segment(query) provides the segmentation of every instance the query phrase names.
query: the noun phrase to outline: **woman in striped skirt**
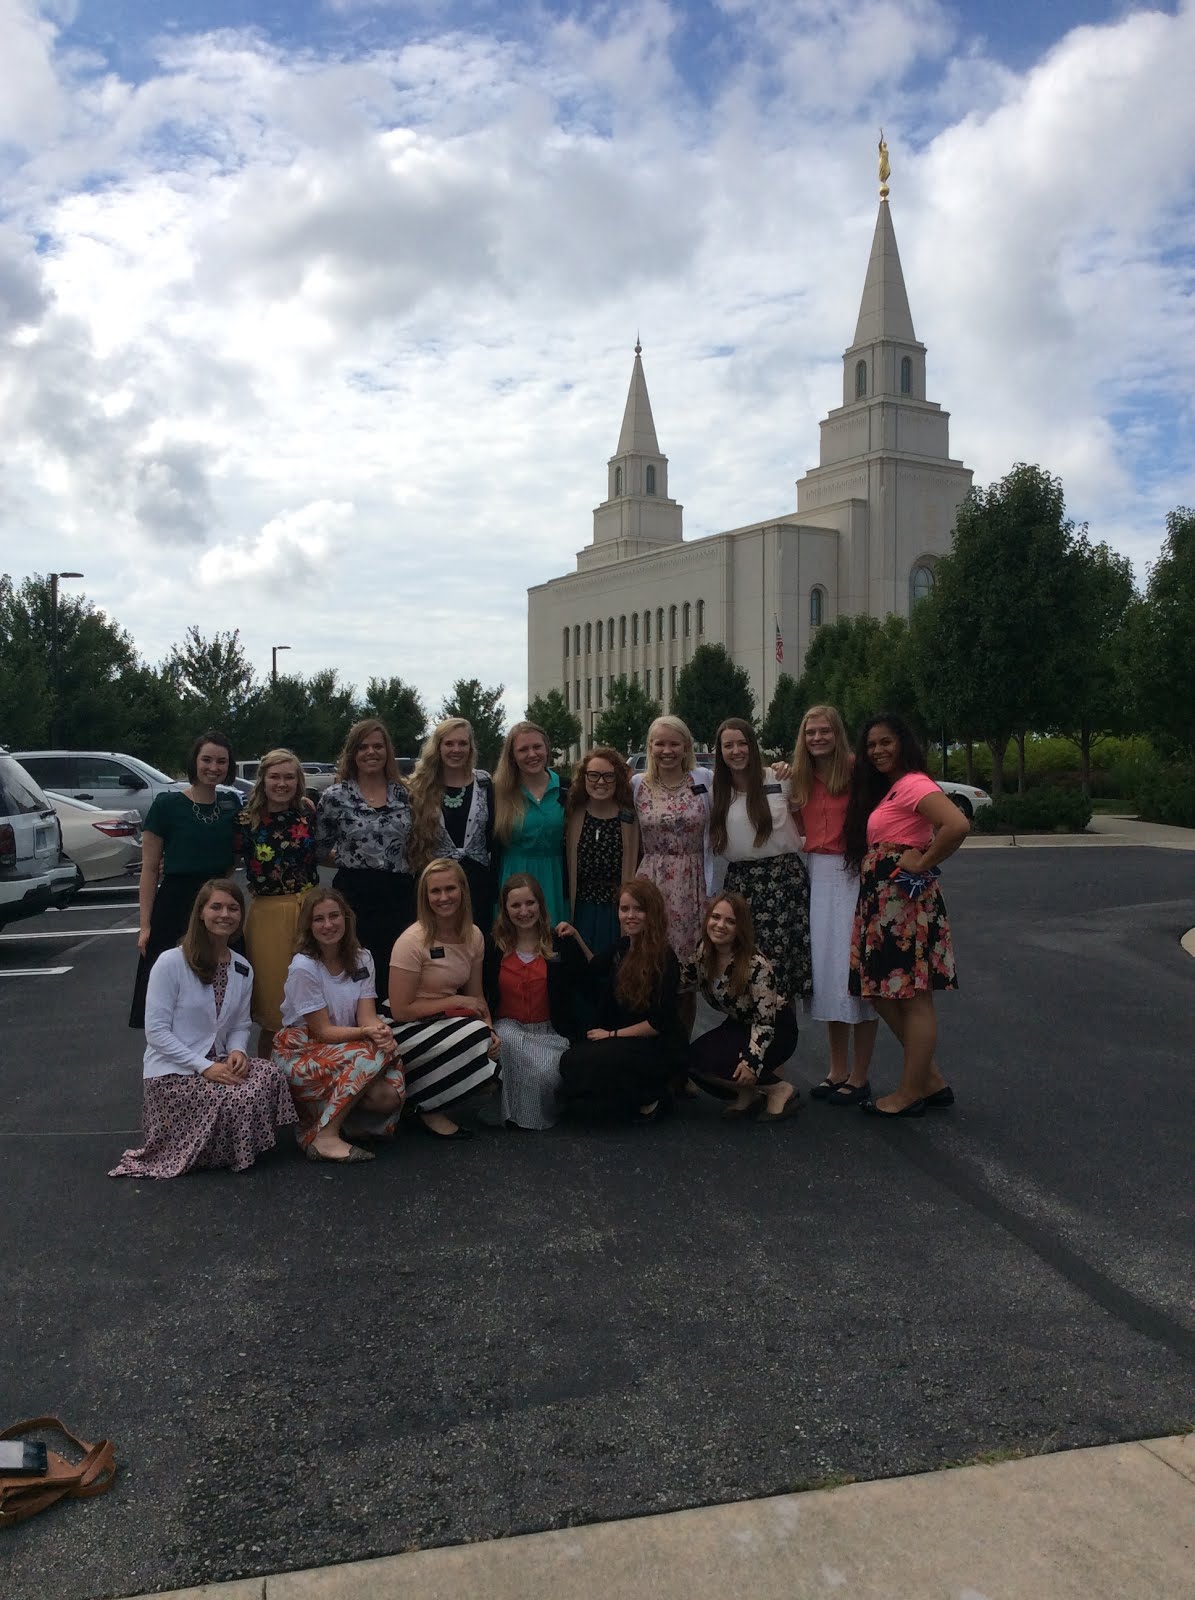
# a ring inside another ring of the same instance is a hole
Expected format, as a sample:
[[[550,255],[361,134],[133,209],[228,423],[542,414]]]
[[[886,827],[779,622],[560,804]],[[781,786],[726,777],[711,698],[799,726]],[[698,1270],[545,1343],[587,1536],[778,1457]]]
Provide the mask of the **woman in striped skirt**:
[[[455,1122],[446,1110],[494,1078],[498,1045],[482,989],[483,934],[473,923],[470,896],[463,870],[455,860],[434,859],[421,872],[417,890],[417,919],[395,942],[390,960],[389,1001],[395,1039],[403,1062],[408,1106],[413,1107],[425,1132],[443,1139],[467,1139],[473,1135]]]

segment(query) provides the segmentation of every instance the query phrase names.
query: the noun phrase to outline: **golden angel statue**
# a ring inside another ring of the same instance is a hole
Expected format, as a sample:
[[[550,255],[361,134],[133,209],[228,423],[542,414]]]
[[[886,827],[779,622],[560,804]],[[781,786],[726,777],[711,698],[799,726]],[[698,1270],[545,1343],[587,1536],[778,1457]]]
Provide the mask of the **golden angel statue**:
[[[881,128],[878,148],[879,154],[878,174],[881,185],[880,194],[882,198],[887,198],[888,192],[887,181],[890,175],[889,151]]]

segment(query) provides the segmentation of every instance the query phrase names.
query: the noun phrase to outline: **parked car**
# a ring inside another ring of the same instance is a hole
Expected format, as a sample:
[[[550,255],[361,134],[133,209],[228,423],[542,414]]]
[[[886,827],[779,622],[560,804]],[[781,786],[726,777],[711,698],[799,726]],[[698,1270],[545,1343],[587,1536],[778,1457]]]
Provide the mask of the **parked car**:
[[[307,794],[315,799],[335,782],[335,765],[328,763],[301,762]]]
[[[140,813],[134,809],[109,810],[50,791],[45,791],[61,825],[64,849],[80,869],[86,882],[128,878],[140,870],[142,851]]]
[[[156,795],[164,791],[182,790],[186,781],[177,781],[138,758],[115,752],[49,750],[12,753],[42,789],[51,789],[70,798],[117,809],[135,809],[144,820]]]
[[[30,775],[9,753],[0,749],[0,925],[69,903],[84,882],[79,868],[63,852],[61,827],[50,801]]]
[[[992,804],[991,796],[985,791],[974,786],[946,780],[938,780],[939,786],[969,821],[977,810]]]

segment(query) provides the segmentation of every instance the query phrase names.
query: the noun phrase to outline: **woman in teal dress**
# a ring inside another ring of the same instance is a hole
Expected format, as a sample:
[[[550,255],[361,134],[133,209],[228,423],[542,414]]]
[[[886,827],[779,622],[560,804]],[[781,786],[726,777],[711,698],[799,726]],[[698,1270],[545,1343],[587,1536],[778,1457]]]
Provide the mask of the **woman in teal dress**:
[[[549,765],[549,749],[544,729],[525,721],[514,724],[508,733],[492,780],[495,800],[495,844],[499,857],[498,886],[515,872],[532,875],[543,890],[551,926],[568,919],[568,904],[564,879],[565,802],[568,788]]]

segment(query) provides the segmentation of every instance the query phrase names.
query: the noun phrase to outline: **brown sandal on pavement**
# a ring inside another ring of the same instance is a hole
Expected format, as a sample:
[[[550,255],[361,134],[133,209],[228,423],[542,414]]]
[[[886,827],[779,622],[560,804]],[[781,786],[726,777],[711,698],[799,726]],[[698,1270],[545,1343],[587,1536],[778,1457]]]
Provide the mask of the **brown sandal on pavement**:
[[[306,1150],[306,1156],[309,1161],[317,1161],[328,1162],[332,1164],[351,1164],[371,1161],[375,1160],[375,1153],[351,1144],[349,1154],[342,1156],[333,1156],[325,1155],[316,1149],[314,1145],[309,1145]]]

